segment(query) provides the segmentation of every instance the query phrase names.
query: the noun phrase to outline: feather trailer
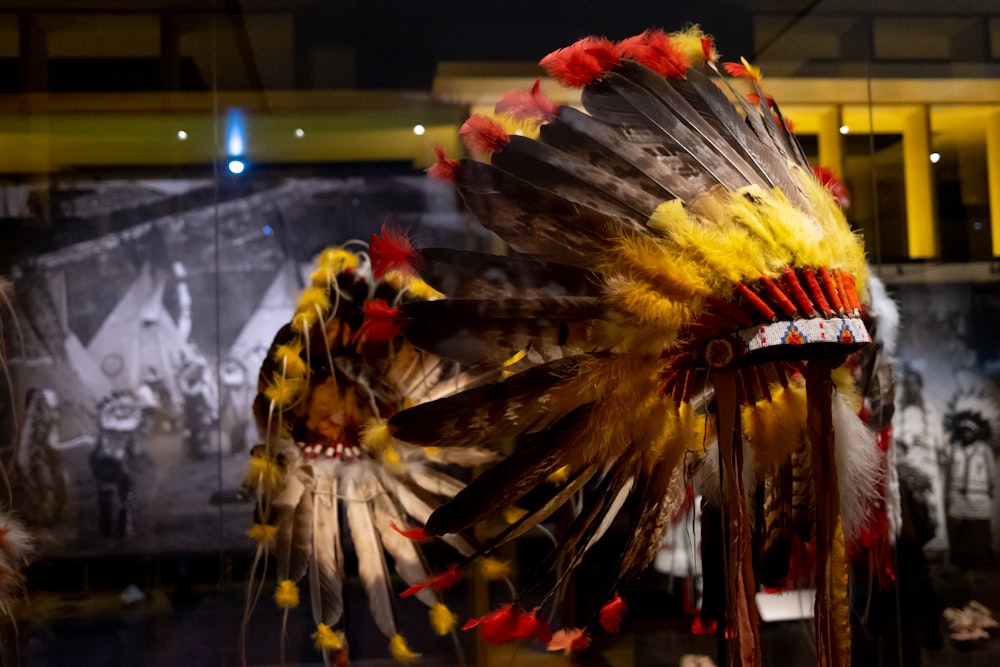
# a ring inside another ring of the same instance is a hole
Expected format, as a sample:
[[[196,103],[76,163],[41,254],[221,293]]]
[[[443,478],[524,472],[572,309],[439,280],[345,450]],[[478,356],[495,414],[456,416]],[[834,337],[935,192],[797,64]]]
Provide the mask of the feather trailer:
[[[608,593],[609,627],[621,619],[614,601],[649,561],[684,496],[682,461],[690,455],[699,460],[698,492],[714,495],[722,507],[726,553],[720,565],[729,597],[725,616],[735,665],[761,664],[755,609],[754,532],[766,538],[769,579],[779,579],[788,539],[812,540],[819,558],[817,620],[821,664],[845,664],[845,540],[859,525],[879,479],[870,436],[857,418],[856,393],[846,380],[834,385],[834,367],[871,342],[862,315],[868,284],[863,248],[828,192],[816,181],[775,102],[768,101],[749,62],[732,69],[760,103],[737,92],[731,74],[716,67],[714,46],[695,28],[673,36],[654,30],[616,44],[600,38],[580,41],[542,60],[556,80],[582,89],[583,112],[566,107],[546,111],[536,139],[515,136],[497,142],[488,164],[464,160],[450,170],[458,192],[480,222],[533,262],[523,279],[505,280],[523,262],[486,260],[478,273],[469,256],[416,255],[414,266],[427,259],[425,278],[451,297],[431,303],[398,306],[398,331],[416,347],[504,377],[395,413],[386,422],[391,440],[442,452],[465,447],[511,449],[464,489],[429,513],[421,536],[447,536],[498,523],[506,512],[512,521],[477,544],[466,565],[527,532],[564,505],[577,511],[542,566],[556,570],[556,582],[541,593],[546,605],[622,507],[632,508],[632,529]],[[587,627],[561,631],[562,644],[585,643],[601,624],[597,609]],[[520,617],[521,594],[482,621]],[[469,290],[447,294],[449,262]],[[755,521],[758,494],[765,499],[764,517]],[[417,497],[427,489],[414,479],[409,488]]]
[[[436,467],[440,465],[477,465],[494,460],[495,454],[472,447],[465,457],[438,456],[436,463],[424,449],[393,441],[383,417],[497,376],[491,370],[470,374],[398,337],[380,341],[364,329],[365,314],[379,298],[387,311],[434,293],[410,288],[417,278],[398,272],[398,266],[411,263],[416,252],[402,235],[386,230],[376,238],[378,271],[373,272],[366,257],[337,247],[321,254],[303,313],[314,314],[280,330],[261,370],[255,412],[264,442],[255,453],[258,468],[276,471],[257,485],[257,522],[273,529],[273,540],[261,539],[262,549],[273,551],[286,605],[300,592],[295,583],[306,577],[317,645],[323,652],[347,650],[338,633],[344,623],[345,534],[349,534],[373,619],[401,656],[415,656],[396,631],[394,579],[385,554],[389,554],[400,577],[411,584],[427,577],[420,546],[392,530],[392,526],[423,522],[443,501],[457,494],[464,484]],[[475,547],[460,535],[447,539],[463,554],[473,553]],[[428,606],[441,604],[436,594],[418,596]]]

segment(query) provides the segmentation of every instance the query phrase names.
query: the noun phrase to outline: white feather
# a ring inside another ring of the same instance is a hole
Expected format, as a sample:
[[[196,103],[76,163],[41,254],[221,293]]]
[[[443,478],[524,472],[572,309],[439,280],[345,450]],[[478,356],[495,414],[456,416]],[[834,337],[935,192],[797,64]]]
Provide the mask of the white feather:
[[[345,478],[346,514],[357,557],[359,576],[368,595],[370,612],[377,626],[388,638],[397,634],[392,608],[392,595],[389,584],[389,578],[381,544],[375,528],[370,502],[378,490],[378,485],[367,470]]]
[[[883,473],[879,454],[874,435],[862,421],[854,410],[848,397],[837,393],[832,399],[832,422],[835,440],[835,457],[837,468],[841,511],[845,537],[850,540],[862,526],[871,503],[876,496]],[[823,489],[817,489],[816,493],[822,493]]]

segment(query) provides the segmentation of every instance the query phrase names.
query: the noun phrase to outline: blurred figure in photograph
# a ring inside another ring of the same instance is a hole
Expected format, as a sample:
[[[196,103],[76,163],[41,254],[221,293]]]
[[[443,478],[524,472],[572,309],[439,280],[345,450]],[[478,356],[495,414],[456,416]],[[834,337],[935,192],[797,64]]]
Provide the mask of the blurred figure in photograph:
[[[950,453],[947,502],[947,520],[952,563],[963,571],[980,569],[992,562],[992,544],[991,523],[993,499],[996,493],[996,481],[995,456],[992,443],[995,433],[995,424],[1000,416],[996,404],[984,391],[970,391],[961,393],[952,400],[944,421],[951,445]]]
[[[904,365],[898,385],[898,406],[893,421],[893,433],[897,450],[898,462],[911,466],[929,482],[930,488],[927,496],[929,519],[935,528],[935,533],[925,546],[925,550],[942,553],[948,550],[948,536],[945,519],[945,478],[942,467],[949,458],[941,414],[924,400],[924,376],[910,365]]]
[[[211,442],[216,433],[216,426],[218,422],[218,395],[206,361],[201,356],[188,356],[183,359],[177,378],[177,384],[181,394],[183,403],[182,409],[183,417],[182,433],[185,453],[193,460],[203,460],[211,449]]]
[[[137,504],[136,495],[136,468],[141,456],[141,448],[144,430],[144,413],[142,403],[130,392],[116,392],[101,402],[98,408],[98,435],[96,444],[90,456],[90,465],[97,487],[98,530],[100,535],[106,537],[127,537],[134,533]]]

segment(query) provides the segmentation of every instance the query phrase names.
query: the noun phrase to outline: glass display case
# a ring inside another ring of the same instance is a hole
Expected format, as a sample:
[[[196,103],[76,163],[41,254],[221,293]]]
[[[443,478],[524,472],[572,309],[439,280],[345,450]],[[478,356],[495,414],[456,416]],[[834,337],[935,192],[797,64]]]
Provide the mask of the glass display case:
[[[12,562],[0,564],[1,664],[346,664],[317,637],[316,589],[302,582],[298,605],[275,603],[282,572],[251,527],[262,524],[253,460],[262,442],[260,405],[276,334],[294,320],[327,247],[341,247],[366,258],[371,237],[402,229],[418,248],[440,247],[513,258],[522,256],[480,224],[454,186],[424,173],[447,156],[480,158],[459,139],[467,118],[492,111],[510,89],[528,91],[536,80],[553,103],[581,109],[581,91],[561,87],[537,62],[587,34],[621,40],[656,25],[675,30],[697,23],[716,39],[722,62],[746,60],[764,69],[763,90],[775,98],[810,163],[837,178],[845,219],[861,237],[877,294],[886,293],[872,332],[895,379],[895,397],[883,403],[884,496],[895,498],[882,537],[847,555],[854,665],[993,664],[1000,652],[992,609],[1000,609],[1000,499],[996,492],[1000,421],[997,262],[1000,244],[1000,12],[983,1],[950,9],[873,4],[709,2],[690,7],[580,8],[565,2],[473,10],[456,2],[237,1],[224,3],[43,0],[0,5],[0,313],[3,371],[0,375],[0,510],[24,525],[34,544],[22,573]],[[717,624],[722,563],[702,561],[703,552],[723,553],[726,541],[701,529],[719,518],[691,491],[648,565],[625,593],[621,632],[600,634],[568,659],[531,633],[519,642],[494,644],[464,620],[486,618],[528,582],[583,509],[573,503],[489,555],[506,565],[497,577],[458,577],[441,596],[459,623],[439,637],[401,573],[390,574],[392,634],[371,608],[357,533],[343,536],[343,620],[334,628],[353,664],[468,664],[723,665],[733,656],[734,633]],[[546,620],[555,629],[593,624],[632,532],[628,505],[561,586]],[[817,660],[809,577],[785,591],[756,588],[763,664],[811,664]],[[428,572],[442,572],[457,559],[452,546],[433,541],[420,544]],[[441,465],[461,486],[488,468]],[[378,418],[410,406],[403,403],[373,408]],[[489,531],[480,525],[469,537],[477,546]]]

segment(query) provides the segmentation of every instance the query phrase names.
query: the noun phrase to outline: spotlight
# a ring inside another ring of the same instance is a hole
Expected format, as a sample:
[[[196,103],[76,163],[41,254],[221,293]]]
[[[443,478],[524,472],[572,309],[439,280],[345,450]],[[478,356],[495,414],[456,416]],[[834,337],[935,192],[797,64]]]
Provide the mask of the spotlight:
[[[935,164],[939,162],[941,158],[941,157],[940,153],[936,152],[932,152],[929,157],[930,161]]]
[[[294,131],[294,135],[298,138],[300,138],[304,137],[305,131],[301,128],[296,128]]]
[[[187,132],[183,130],[179,130],[177,133],[177,139],[180,141],[184,141],[188,138],[188,134]]]
[[[418,124],[413,127],[413,131],[415,135],[420,136],[425,135],[426,128],[422,124]]]
[[[246,167],[246,165],[242,160],[234,159],[228,163],[228,168],[231,173],[237,175],[243,173]]]
[[[840,134],[845,135],[846,135],[850,132],[850,128],[846,125],[842,125],[839,129]]]

